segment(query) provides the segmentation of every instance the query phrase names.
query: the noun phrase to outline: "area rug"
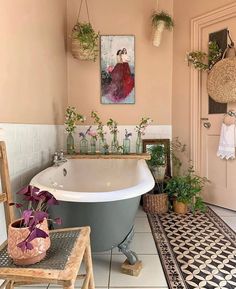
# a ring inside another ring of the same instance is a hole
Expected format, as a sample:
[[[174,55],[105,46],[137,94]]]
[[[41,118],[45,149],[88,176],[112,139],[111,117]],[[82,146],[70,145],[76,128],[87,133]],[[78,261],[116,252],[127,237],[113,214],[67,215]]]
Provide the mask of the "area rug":
[[[201,213],[181,215],[173,213],[169,213],[161,215],[152,214],[148,214],[149,221],[168,284],[170,289],[195,289],[199,288],[206,289],[236,289],[236,233],[226,225],[222,219],[209,208],[208,208],[205,214]]]

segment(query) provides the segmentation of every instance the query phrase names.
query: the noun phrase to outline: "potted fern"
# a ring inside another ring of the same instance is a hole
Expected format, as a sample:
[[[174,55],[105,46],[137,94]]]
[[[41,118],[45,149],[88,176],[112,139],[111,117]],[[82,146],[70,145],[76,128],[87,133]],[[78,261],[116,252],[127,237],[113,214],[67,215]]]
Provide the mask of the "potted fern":
[[[166,168],[166,153],[167,155],[166,149],[164,145],[152,145],[148,150],[151,156],[151,158],[148,162],[148,164],[152,171],[155,179],[158,183],[158,181],[163,181],[165,176]]]
[[[95,61],[98,55],[98,51],[99,33],[96,33],[92,26],[90,22],[78,22],[74,27],[72,31],[72,54],[74,58],[82,60],[90,60]]]
[[[164,29],[171,30],[172,30],[173,26],[174,26],[174,22],[172,18],[169,14],[164,11],[159,12],[155,11],[152,16],[152,25],[155,31],[154,30],[153,44],[154,46],[159,47],[161,42],[162,34],[164,30]]]

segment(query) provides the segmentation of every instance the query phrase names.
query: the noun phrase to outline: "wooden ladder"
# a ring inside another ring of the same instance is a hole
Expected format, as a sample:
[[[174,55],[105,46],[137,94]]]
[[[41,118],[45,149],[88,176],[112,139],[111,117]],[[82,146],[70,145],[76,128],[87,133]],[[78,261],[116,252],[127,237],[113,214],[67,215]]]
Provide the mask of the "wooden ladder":
[[[6,226],[8,229],[8,225],[14,220],[14,212],[13,208],[8,205],[12,202],[13,202],[11,189],[9,172],[8,165],[6,149],[6,146],[4,141],[0,141],[0,174],[1,180],[2,192],[0,192],[0,203],[4,203],[4,209],[6,222]]]

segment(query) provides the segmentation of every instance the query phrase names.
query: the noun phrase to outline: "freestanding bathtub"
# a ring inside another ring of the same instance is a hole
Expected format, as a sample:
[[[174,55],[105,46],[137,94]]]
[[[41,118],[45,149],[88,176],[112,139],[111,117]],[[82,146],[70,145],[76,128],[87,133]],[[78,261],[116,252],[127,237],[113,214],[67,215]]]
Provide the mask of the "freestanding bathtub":
[[[31,184],[43,190],[50,191],[60,202],[59,206],[54,206],[51,214],[55,217],[61,216],[63,223],[63,227],[83,226],[88,225],[91,227],[91,240],[92,250],[96,252],[105,251],[118,246],[124,241],[132,229],[135,217],[140,201],[141,195],[151,190],[154,186],[154,180],[144,159],[68,159],[66,163],[48,168],[38,174],[32,179]]]

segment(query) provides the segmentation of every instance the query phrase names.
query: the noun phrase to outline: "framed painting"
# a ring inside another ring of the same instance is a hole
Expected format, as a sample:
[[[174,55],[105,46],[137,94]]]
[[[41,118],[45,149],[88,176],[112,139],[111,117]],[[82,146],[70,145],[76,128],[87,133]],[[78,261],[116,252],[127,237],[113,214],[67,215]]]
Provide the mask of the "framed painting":
[[[135,104],[135,57],[134,53],[135,47],[135,40],[134,36],[130,35],[102,35],[100,41],[100,63],[101,71],[100,75],[101,87],[101,104]]]
[[[167,177],[171,177],[171,171],[170,154],[170,140],[168,139],[143,139],[143,152],[148,152],[148,149],[152,146],[164,146],[166,149],[166,158],[167,164],[166,175]]]

